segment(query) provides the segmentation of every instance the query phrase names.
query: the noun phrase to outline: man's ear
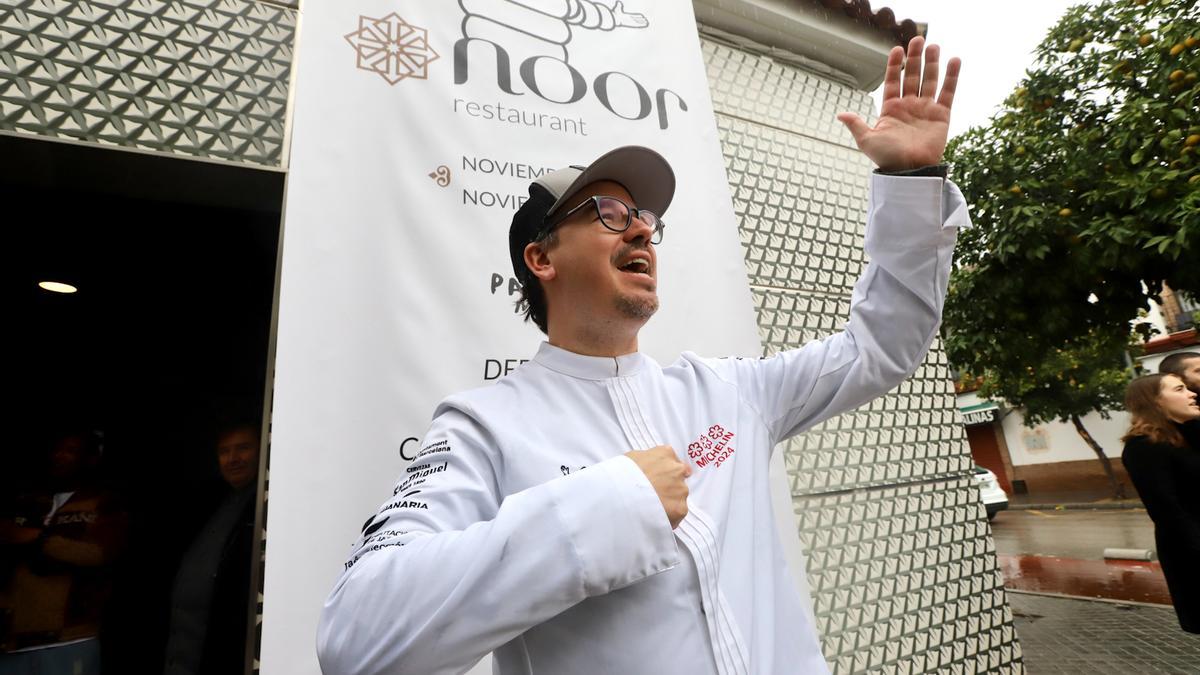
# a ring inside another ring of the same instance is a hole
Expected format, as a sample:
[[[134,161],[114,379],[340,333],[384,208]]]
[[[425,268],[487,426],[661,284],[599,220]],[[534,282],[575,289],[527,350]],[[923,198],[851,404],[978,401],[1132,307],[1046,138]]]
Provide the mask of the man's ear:
[[[556,270],[548,255],[548,251],[543,243],[528,243],[524,250],[524,261],[530,272],[542,282],[546,282],[555,278]]]

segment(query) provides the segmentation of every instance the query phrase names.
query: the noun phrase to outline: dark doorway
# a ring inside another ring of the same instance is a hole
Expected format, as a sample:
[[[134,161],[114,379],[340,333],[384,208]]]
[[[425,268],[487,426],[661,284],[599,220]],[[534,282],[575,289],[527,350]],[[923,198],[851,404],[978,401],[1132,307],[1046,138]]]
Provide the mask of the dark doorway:
[[[995,423],[990,423],[972,425],[966,427],[971,454],[975,463],[992,471],[996,476],[998,481],[1007,494],[1013,494],[1013,489],[1002,458],[997,437],[997,429]]]
[[[0,194],[5,211],[6,257],[0,275],[9,336],[9,429],[0,476],[0,505],[11,505],[20,495],[46,491],[47,450],[63,432],[85,430],[102,440],[95,479],[113,498],[123,522],[110,558],[85,572],[98,579],[89,601],[103,603],[99,634],[104,673],[162,673],[173,584],[181,559],[227,491],[215,455],[216,436],[223,424],[261,420],[273,306],[284,173],[195,160],[6,136],[0,138]],[[79,289],[71,295],[39,289],[40,281],[64,281]],[[6,546],[6,574],[23,548]],[[248,614],[256,592],[248,591],[243,606]]]

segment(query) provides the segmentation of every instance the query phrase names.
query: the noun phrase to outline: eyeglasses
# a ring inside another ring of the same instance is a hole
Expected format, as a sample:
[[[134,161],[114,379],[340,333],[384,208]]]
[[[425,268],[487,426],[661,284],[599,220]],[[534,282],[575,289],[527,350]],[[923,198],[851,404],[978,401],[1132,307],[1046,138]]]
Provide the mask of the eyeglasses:
[[[618,198],[607,196],[592,196],[567,212],[555,222],[543,228],[541,236],[545,236],[556,227],[590,204],[595,208],[596,216],[608,230],[619,233],[626,231],[635,217],[653,229],[650,242],[656,245],[662,242],[665,225],[659,217],[649,210],[633,208]]]

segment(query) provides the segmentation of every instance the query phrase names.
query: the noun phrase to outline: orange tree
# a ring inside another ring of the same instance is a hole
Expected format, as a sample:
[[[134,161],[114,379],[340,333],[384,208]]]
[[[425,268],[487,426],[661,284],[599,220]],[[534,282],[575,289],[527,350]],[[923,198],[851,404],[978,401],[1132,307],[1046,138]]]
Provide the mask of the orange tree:
[[[1200,20],[1194,0],[1108,0],[1070,9],[1037,48],[1033,66],[988,125],[954,138],[946,153],[970,206],[975,228],[962,233],[946,305],[944,335],[948,356],[958,369],[982,380],[982,394],[1022,409],[1027,425],[1055,419],[1072,422],[1104,465],[1116,494],[1121,491],[1102,449],[1081,424],[1082,415],[1119,408],[1132,324],[1166,282],[1173,289],[1200,294],[1200,171]],[[1148,338],[1150,325],[1136,322],[1135,331]]]

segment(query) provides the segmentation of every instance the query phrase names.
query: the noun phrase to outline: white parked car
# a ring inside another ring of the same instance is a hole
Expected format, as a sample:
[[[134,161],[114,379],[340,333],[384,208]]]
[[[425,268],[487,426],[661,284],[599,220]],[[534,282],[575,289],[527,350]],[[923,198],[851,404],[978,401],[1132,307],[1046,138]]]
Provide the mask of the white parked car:
[[[992,520],[998,512],[1008,508],[1008,496],[998,482],[996,475],[991,471],[975,464],[973,471],[975,480],[979,487],[982,500],[985,506],[988,519]]]

